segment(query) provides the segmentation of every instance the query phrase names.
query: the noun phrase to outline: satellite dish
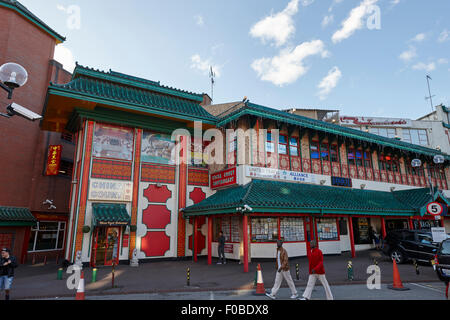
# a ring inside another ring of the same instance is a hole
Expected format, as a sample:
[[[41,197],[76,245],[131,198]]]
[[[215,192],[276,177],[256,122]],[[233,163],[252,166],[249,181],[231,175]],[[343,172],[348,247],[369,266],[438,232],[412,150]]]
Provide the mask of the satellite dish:
[[[440,155],[436,155],[433,160],[435,164],[441,164],[445,162],[445,160],[444,156]]]
[[[413,159],[411,163],[412,167],[416,168],[421,166],[422,165],[422,161],[419,159]]]

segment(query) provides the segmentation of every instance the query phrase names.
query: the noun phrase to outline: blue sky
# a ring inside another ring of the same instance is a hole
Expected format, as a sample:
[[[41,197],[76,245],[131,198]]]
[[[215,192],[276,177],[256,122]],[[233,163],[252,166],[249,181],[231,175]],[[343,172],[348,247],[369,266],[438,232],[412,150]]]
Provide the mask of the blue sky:
[[[208,73],[209,65],[213,65],[217,73],[215,92],[215,103],[241,100],[245,95],[253,102],[276,108],[337,108],[347,115],[357,115],[416,118],[430,112],[431,108],[425,98],[428,94],[426,75],[430,75],[435,104],[450,104],[450,0],[421,1],[413,0],[233,0],[226,1],[206,0],[155,1],[151,0],[20,0],[23,4],[67,39],[58,53],[67,66],[72,58],[81,64],[106,71],[110,69],[158,81],[163,84],[200,93],[211,91]]]

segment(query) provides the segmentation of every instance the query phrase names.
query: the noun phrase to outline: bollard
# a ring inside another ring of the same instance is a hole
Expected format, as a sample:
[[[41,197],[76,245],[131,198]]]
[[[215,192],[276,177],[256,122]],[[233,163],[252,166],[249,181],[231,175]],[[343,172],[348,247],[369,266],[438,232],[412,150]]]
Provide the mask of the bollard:
[[[92,273],[92,283],[96,282],[97,274],[97,268],[93,268]]]
[[[255,273],[254,285],[256,288],[257,284],[257,276],[258,272],[257,269]]]
[[[115,274],[115,263],[113,263],[112,268],[112,288],[116,287],[114,286]]]
[[[377,266],[378,266],[378,262],[377,259],[374,259],[374,265]]]
[[[63,268],[59,268],[58,271],[57,276],[57,280],[63,280]]]
[[[190,286],[190,268],[187,268],[187,286]]]
[[[414,258],[413,262],[415,269],[417,275],[421,274],[420,273],[418,266],[417,260],[415,259]]]
[[[35,261],[36,256],[34,254],[32,260],[32,265],[35,265],[35,263],[36,259]]]
[[[47,263],[47,256],[44,256],[44,262],[43,262],[45,266]]]
[[[296,279],[299,280],[300,280],[299,273],[299,264],[296,264]]]
[[[353,274],[353,270],[352,261],[349,261],[348,264],[347,269],[348,267],[348,280],[352,281],[354,277]]]
[[[57,254],[56,257],[56,265],[58,265],[59,261],[59,254]]]

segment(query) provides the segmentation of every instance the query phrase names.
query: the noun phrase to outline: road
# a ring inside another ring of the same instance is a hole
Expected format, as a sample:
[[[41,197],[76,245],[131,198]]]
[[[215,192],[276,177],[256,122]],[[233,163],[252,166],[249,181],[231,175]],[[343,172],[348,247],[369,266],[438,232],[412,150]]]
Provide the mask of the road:
[[[364,285],[346,285],[332,286],[332,291],[336,300],[445,300],[445,287],[443,283],[439,282],[432,282],[428,283],[407,283],[403,285],[411,289],[407,291],[396,291],[388,289],[386,285],[382,285],[381,290],[370,290]],[[266,296],[253,296],[253,290],[237,290],[233,291],[213,291],[191,292],[158,293],[140,294],[126,294],[93,296],[86,296],[86,300],[204,300],[251,300],[255,301],[270,300]],[[325,300],[325,292],[319,284],[314,291],[312,296],[312,300]],[[290,296],[290,290],[286,288],[281,288],[276,299],[283,300],[289,300]],[[73,298],[56,298],[45,300],[73,300]],[[304,287],[298,287],[299,294],[303,293]]]

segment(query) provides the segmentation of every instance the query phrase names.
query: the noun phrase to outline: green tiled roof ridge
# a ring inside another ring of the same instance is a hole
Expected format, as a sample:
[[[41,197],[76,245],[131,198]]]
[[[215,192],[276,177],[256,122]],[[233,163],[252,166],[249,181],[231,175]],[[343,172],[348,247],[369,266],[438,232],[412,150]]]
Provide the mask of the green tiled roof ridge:
[[[49,89],[57,89],[72,92],[74,91],[79,93],[88,95],[103,99],[109,99],[158,109],[168,111],[179,114],[198,117],[207,120],[215,122],[216,118],[209,113],[197,103],[191,100],[184,99],[176,96],[172,96],[153,91],[120,84],[88,77],[80,76],[65,84],[50,84]]]
[[[97,69],[87,67],[80,65],[77,61],[73,74],[72,78],[74,79],[80,76],[88,76],[93,78],[105,80],[119,83],[130,86],[154,91],[166,94],[177,96],[182,98],[199,102],[203,102],[203,95],[167,86],[162,85],[158,82],[136,77],[122,73],[116,72],[111,70],[107,72]]]
[[[249,102],[245,107],[238,109],[222,118],[217,122],[220,124],[225,124],[232,120],[232,118],[238,114],[247,110],[251,110],[262,113],[282,118],[281,120],[286,119],[294,121],[299,125],[322,131],[325,129],[329,131],[333,131],[333,133],[351,137],[352,138],[386,145],[387,144],[392,147],[396,148],[405,149],[409,151],[429,155],[434,155],[441,154],[447,157],[446,159],[450,160],[450,155],[425,147],[385,137],[338,125],[322,121],[309,118],[303,116],[290,113]]]
[[[38,26],[53,37],[57,39],[62,42],[63,42],[67,39],[61,35],[54,30],[29,10],[22,4],[18,1],[14,0],[0,0],[0,6],[7,7],[14,10],[32,22]]]
[[[31,213],[29,209],[27,208],[14,207],[0,206],[0,221],[27,221],[36,222],[37,220]]]

